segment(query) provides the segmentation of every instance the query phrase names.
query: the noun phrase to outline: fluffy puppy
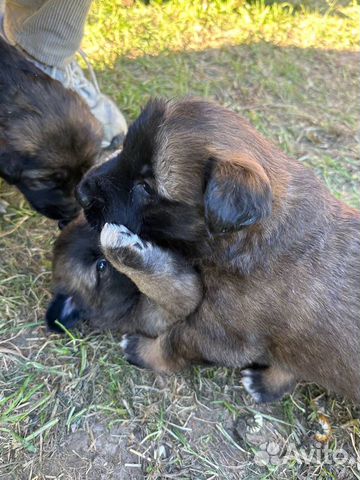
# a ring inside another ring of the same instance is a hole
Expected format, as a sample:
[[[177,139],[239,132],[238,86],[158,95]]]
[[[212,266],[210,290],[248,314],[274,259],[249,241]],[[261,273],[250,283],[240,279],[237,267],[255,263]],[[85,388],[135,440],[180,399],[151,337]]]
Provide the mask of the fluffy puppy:
[[[137,334],[124,340],[124,351],[130,362],[159,371],[174,372],[194,362],[205,362],[243,369],[243,384],[257,401],[272,401],[290,391],[298,379],[314,382],[355,400],[360,401],[360,214],[333,197],[312,171],[287,156],[263,137],[245,120],[233,112],[211,103],[193,98],[180,101],[152,100],[129,130],[122,153],[102,166],[92,170],[80,185],[78,193],[89,221],[102,231],[102,248],[106,257],[118,271],[127,272],[122,251],[123,231],[118,225],[124,225],[142,239],[180,254],[197,269],[204,287],[204,295],[198,308],[183,321],[175,322],[155,340]],[[147,281],[140,266],[133,280],[141,291]]]
[[[64,88],[61,83],[49,77],[27,60],[13,47],[0,38],[0,175],[9,183],[14,185],[22,192],[34,209],[50,218],[67,220],[75,217],[79,210],[74,194],[75,187],[85,173],[95,162],[101,146],[102,128],[98,121],[94,118],[84,101],[75,93]]]
[[[93,328],[99,330],[110,329],[122,333],[140,332],[150,337],[154,337],[165,331],[168,325],[184,318],[194,310],[200,300],[202,291],[200,281],[195,271],[178,255],[152,245],[131,234],[125,227],[121,228],[123,243],[121,249],[124,260],[128,257],[132,262],[136,261],[135,276],[141,265],[142,275],[152,278],[154,271],[158,273],[157,282],[163,295],[154,297],[143,295],[131,279],[119,272],[107,262],[100,248],[99,234],[90,227],[82,215],[64,228],[55,243],[53,259],[53,283],[55,294],[47,311],[46,318],[50,330],[61,332],[61,327],[57,321],[69,329],[78,326],[82,322],[86,322]],[[164,290],[168,287],[168,296],[164,298]],[[128,272],[131,277],[132,271],[129,263]],[[106,233],[111,236],[111,227]]]

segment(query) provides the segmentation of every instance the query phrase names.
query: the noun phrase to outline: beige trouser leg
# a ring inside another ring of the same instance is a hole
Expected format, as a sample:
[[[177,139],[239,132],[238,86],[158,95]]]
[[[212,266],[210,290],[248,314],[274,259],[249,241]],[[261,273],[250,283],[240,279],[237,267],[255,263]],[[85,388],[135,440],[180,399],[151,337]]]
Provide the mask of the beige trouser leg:
[[[62,68],[72,60],[74,55],[79,48],[83,34],[84,26],[92,0],[5,0],[4,25],[4,32],[9,42],[20,47],[37,61],[48,65]],[[0,12],[3,1],[0,0]]]

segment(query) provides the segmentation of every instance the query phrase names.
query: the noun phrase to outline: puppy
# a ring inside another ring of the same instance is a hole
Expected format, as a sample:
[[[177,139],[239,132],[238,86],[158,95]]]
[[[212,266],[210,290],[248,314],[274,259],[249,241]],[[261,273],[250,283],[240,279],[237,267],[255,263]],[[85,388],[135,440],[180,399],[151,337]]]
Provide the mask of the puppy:
[[[89,323],[90,327],[99,330],[110,329],[120,333],[129,333],[140,332],[153,338],[166,330],[167,326],[179,320],[184,320],[195,308],[200,301],[202,292],[200,281],[196,273],[177,253],[170,253],[130,233],[125,227],[121,228],[123,243],[120,247],[125,263],[127,258],[131,260],[127,272],[132,275],[131,262],[136,262],[135,273],[141,268],[143,276],[152,277],[154,271],[161,272],[157,278],[158,285],[172,285],[167,298],[163,296],[159,299],[149,291],[149,296],[142,294],[133,281],[113,268],[106,260],[100,248],[99,234],[90,227],[82,215],[63,229],[55,244],[53,263],[53,279],[55,295],[47,311],[46,318],[50,330],[60,332],[63,330],[57,321],[67,328],[72,328],[85,321]],[[108,228],[107,235],[112,236],[112,229]],[[166,287],[160,287],[162,293]]]
[[[274,401],[292,389],[298,379],[314,382],[357,401],[360,400],[360,214],[333,197],[312,171],[287,156],[263,137],[243,119],[236,114],[215,104],[195,99],[186,99],[181,101],[152,100],[129,130],[122,153],[102,166],[91,171],[79,186],[78,194],[90,223],[102,231],[101,238],[104,255],[119,272],[127,272],[121,247],[124,237],[122,224],[145,241],[180,254],[197,269],[205,290],[199,307],[184,320],[172,324],[155,340],[138,334],[124,340],[125,355],[131,363],[159,371],[175,372],[194,362],[204,362],[243,369],[243,384],[256,401]],[[139,263],[138,273],[131,277],[141,292],[148,280]],[[161,289],[170,287],[159,283],[158,294],[161,298]]]
[[[75,93],[64,88],[61,83],[49,77],[27,60],[14,47],[10,46],[0,38],[0,174],[7,182],[16,186],[24,195],[35,210],[50,218],[67,220],[75,217],[79,210],[74,194],[75,187],[87,170],[94,164],[100,149],[102,136],[102,127],[93,116],[84,101]]]

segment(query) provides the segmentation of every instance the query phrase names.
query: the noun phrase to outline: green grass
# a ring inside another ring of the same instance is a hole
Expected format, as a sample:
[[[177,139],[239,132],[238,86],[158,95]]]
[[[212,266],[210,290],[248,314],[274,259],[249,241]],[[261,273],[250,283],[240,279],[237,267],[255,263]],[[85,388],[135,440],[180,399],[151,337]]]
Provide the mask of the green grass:
[[[263,1],[225,0],[201,1],[173,0],[166,2],[152,2],[150,7],[141,2],[130,2],[132,7],[124,8],[124,2],[96,1],[88,23],[86,49],[94,60],[102,67],[113,65],[117,58],[123,56],[137,58],[146,55],[157,56],[162,53],[200,51],[234,45],[267,42],[283,47],[289,47],[343,50],[357,50],[360,37],[358,28],[359,14],[357,3],[349,3],[345,6],[335,5],[324,13],[308,8],[300,8],[290,2],[275,2],[270,5]]]
[[[142,478],[221,479],[360,478],[356,465],[299,465],[293,461],[285,465],[258,466],[253,463],[254,452],[261,450],[261,442],[275,441],[282,446],[289,442],[311,446],[319,413],[324,412],[329,416],[334,432],[329,447],[331,451],[341,447],[353,458],[359,450],[360,434],[359,409],[313,386],[299,386],[293,395],[279,404],[262,407],[255,406],[239,385],[239,373],[233,370],[196,368],[180,376],[165,378],[133,368],[122,359],[118,340],[109,334],[85,335],[78,332],[61,336],[47,336],[44,326],[44,313],[51,291],[51,248],[58,231],[52,223],[34,213],[15,190],[1,183],[1,198],[10,204],[0,221],[0,479],[59,479]],[[290,154],[314,169],[336,196],[359,208],[360,161],[357,137],[359,122],[359,4],[350,2],[308,2],[183,1],[153,2],[149,5],[139,2],[104,0],[93,3],[83,45],[93,64],[103,91],[112,96],[131,122],[150,96],[160,95],[169,97],[193,94],[212,98],[248,117],[255,126]],[[257,436],[249,437],[243,430],[254,424],[257,420],[263,424]]]

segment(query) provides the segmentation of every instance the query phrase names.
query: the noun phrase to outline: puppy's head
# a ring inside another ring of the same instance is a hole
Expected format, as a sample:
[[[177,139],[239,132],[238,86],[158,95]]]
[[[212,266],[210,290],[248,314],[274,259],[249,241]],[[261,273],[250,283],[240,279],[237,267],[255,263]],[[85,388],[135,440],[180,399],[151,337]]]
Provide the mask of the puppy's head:
[[[206,237],[224,235],[253,227],[266,221],[272,210],[273,193],[267,169],[265,150],[269,147],[256,137],[251,127],[234,113],[215,104],[199,100],[169,101],[156,100],[150,102],[140,116],[130,128],[121,153],[109,162],[91,171],[79,185],[78,197],[85,209],[88,220],[99,229],[106,222],[122,223],[132,231],[161,243],[171,241],[171,245],[190,248]]]
[[[55,219],[70,219],[75,217],[79,210],[74,194],[75,187],[88,169],[94,165],[101,147],[102,128],[98,121],[94,118],[85,102],[75,93],[66,89],[57,81],[50,78],[25,59],[12,47],[6,45],[2,42],[0,46],[0,175],[9,183],[14,185],[23,193],[34,209],[46,216]]]
[[[126,277],[115,270],[104,258],[99,247],[99,236],[87,223],[84,218],[80,216],[63,229],[55,244],[53,263],[53,283],[55,293],[46,314],[47,324],[52,331],[63,331],[57,323],[58,321],[68,329],[80,325],[81,321],[89,323],[91,327],[101,330],[108,328],[121,330],[121,320],[131,310],[138,298],[139,292],[135,285]]]

